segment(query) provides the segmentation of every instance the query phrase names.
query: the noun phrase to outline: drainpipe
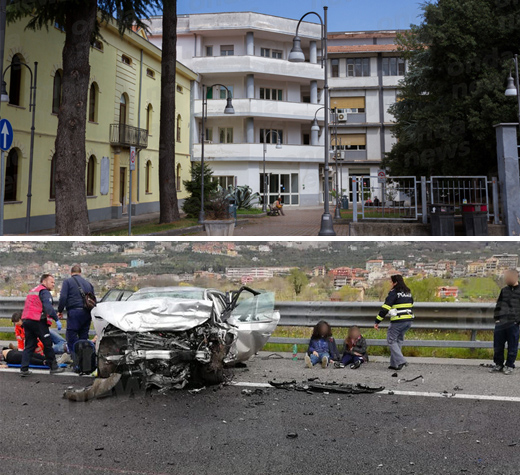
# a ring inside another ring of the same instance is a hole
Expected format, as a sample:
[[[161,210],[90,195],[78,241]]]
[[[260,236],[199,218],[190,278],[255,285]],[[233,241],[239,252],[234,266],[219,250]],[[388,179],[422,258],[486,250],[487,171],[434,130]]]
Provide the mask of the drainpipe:
[[[138,110],[137,127],[140,128],[141,110],[142,88],[143,63],[143,48],[140,51],[140,72],[139,81],[138,106]],[[139,203],[140,201],[140,148],[137,151],[136,163],[137,175],[137,191],[136,202]]]

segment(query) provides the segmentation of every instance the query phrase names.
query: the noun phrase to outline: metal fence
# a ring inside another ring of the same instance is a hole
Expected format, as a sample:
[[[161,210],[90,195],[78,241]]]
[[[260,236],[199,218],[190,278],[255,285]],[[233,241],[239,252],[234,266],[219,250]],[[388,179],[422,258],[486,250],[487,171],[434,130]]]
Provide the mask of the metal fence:
[[[417,209],[417,184],[416,177],[409,176],[405,177],[386,177],[382,178],[374,177],[362,177],[359,182],[360,184],[361,207],[363,219],[383,219],[406,220],[417,220],[418,216]]]
[[[428,205],[440,204],[453,206],[456,216],[462,215],[463,206],[467,204],[479,205],[487,211],[488,221],[498,224],[500,220],[498,180],[494,177],[490,179],[484,176],[433,176],[428,179],[422,176],[420,180],[410,176],[380,178],[376,176],[367,176],[363,177],[352,177],[350,182],[353,200],[353,220],[358,221],[360,215],[362,220],[383,220],[412,221],[421,220],[425,225],[428,221]]]
[[[442,330],[471,331],[470,340],[409,340],[405,341],[405,346],[428,347],[469,348],[492,348],[492,341],[477,341],[477,335],[479,331],[491,331],[494,327],[493,313],[494,303],[417,303],[414,307],[416,318],[413,324],[414,328],[424,330]],[[377,302],[314,302],[304,301],[302,302],[276,302],[275,307],[281,314],[280,326],[299,327],[311,327],[321,320],[327,320],[333,327],[342,328],[356,325],[362,328],[372,328],[381,303]],[[23,305],[24,298],[0,298],[0,318],[7,318],[15,311],[20,309]],[[303,344],[308,343],[308,338],[291,338],[271,337],[269,342],[276,344]],[[368,341],[371,346],[386,346],[386,340],[373,339]],[[0,327],[0,332],[14,332],[14,328],[10,326]],[[382,326],[386,326],[389,322],[385,322]]]

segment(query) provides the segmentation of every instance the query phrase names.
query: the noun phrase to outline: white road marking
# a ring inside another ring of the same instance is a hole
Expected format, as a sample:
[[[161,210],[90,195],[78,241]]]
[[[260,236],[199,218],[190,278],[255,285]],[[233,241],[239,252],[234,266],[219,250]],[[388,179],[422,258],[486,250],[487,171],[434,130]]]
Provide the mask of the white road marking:
[[[472,394],[427,392],[409,391],[388,390],[384,390],[373,394],[386,395],[411,396],[418,397],[430,397],[450,399],[484,400],[508,402],[520,402],[520,397],[514,397],[491,395],[476,395]],[[232,385],[239,387],[273,388],[274,387],[267,383],[241,382],[233,382]]]

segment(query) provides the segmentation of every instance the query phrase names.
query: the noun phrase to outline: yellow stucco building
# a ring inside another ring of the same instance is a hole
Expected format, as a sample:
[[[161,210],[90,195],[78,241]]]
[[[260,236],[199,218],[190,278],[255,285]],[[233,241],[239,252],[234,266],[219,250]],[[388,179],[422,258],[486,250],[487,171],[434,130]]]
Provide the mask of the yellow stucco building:
[[[161,51],[141,34],[129,31],[122,37],[113,25],[104,25],[101,32],[102,38],[92,45],[90,56],[91,72],[88,97],[86,136],[86,187],[90,222],[121,217],[129,211],[129,191],[132,186],[132,215],[159,211],[158,171]],[[26,63],[34,71],[34,62],[38,62],[33,176],[32,185],[31,231],[53,228],[55,208],[54,165],[53,157],[61,94],[63,32],[57,27],[35,32],[24,29],[27,19],[8,25],[3,69],[12,64],[4,78],[10,102],[1,104],[0,115],[10,121],[13,127],[13,145],[5,154],[4,233],[21,233],[25,231],[30,147],[31,114],[29,110],[30,88],[30,71],[17,63]],[[197,75],[179,62],[177,66],[176,123],[176,156],[178,199],[186,198],[181,182],[190,178],[190,116],[192,99],[191,86]],[[136,170],[130,185],[129,172],[130,146],[137,146]]]

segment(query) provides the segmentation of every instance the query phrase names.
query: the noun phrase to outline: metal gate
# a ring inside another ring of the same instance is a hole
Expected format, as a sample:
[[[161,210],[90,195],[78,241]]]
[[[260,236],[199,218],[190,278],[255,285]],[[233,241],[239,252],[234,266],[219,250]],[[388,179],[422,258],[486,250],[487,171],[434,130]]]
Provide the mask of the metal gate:
[[[454,206],[456,214],[461,214],[463,205],[470,204],[474,204],[484,206],[488,214],[488,221],[490,216],[490,212],[488,186],[488,179],[484,176],[432,176],[430,179],[430,193],[429,202],[432,204],[441,204]]]
[[[388,177],[380,178],[376,176],[358,178],[359,198],[361,202],[362,219],[371,220],[383,219],[388,220],[409,220],[414,221],[418,219],[417,198],[417,182],[416,177],[412,176],[394,177]]]

